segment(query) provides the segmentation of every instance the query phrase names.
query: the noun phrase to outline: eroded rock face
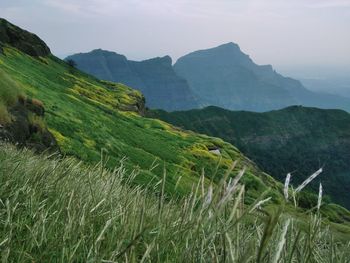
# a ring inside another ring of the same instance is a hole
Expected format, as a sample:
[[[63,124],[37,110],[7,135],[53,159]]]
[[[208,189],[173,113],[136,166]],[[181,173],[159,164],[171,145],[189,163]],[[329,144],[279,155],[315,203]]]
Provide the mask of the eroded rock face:
[[[19,99],[19,101],[13,106],[8,109],[12,117],[12,121],[10,123],[0,126],[0,140],[10,142],[16,144],[21,147],[26,147],[31,148],[38,152],[48,151],[53,152],[59,152],[59,147],[54,137],[41,122],[41,119],[44,115],[44,109],[42,105],[39,105],[29,99]]]
[[[12,24],[4,19],[0,18],[0,55],[2,52],[3,46],[6,44],[16,48],[21,51],[31,56],[37,57],[42,56],[46,56],[51,53],[49,47],[39,37]]]

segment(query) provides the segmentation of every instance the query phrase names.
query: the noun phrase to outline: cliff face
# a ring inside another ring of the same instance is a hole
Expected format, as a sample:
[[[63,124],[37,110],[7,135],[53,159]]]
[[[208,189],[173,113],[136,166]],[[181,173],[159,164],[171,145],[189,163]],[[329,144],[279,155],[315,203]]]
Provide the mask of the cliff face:
[[[151,108],[157,108],[170,111],[177,110],[183,110],[197,108],[199,105],[188,85],[186,80],[177,76],[172,67],[172,61],[169,56],[147,60],[139,62],[127,60],[125,56],[112,52],[101,50],[95,50],[89,53],[72,55],[66,59],[73,59],[77,63],[77,67],[81,70],[95,76],[100,79],[123,83],[142,92],[146,99],[146,105]]]
[[[2,51],[2,47],[5,45],[9,45],[16,48],[21,51],[31,56],[46,56],[50,54],[50,50],[48,46],[39,37],[12,24],[4,19],[0,18],[0,54]]]
[[[249,56],[243,53],[237,44],[229,43],[213,48],[194,52],[182,57],[175,63],[174,68],[177,74],[187,80],[190,87],[198,98],[206,105],[212,105],[232,110],[268,111],[268,110],[279,109],[293,105],[297,105],[310,106],[324,108],[335,108],[350,111],[350,100],[337,96],[312,92],[308,90],[298,81],[290,78],[284,77],[273,70],[272,66],[268,65],[261,66],[254,63]]]

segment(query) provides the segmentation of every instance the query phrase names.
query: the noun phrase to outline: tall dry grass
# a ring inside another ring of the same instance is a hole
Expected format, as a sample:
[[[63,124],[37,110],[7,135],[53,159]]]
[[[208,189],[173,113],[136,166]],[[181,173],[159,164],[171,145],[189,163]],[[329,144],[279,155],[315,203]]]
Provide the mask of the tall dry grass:
[[[245,189],[238,179],[230,182],[225,178],[218,184],[205,189],[202,178],[193,187],[193,192],[181,199],[169,199],[163,189],[167,178],[166,174],[155,188],[141,188],[132,184],[133,179],[139,175],[135,172],[126,170],[122,163],[112,171],[105,170],[100,164],[94,167],[87,166],[71,158],[59,159],[54,156],[35,156],[27,150],[19,151],[8,145],[0,145],[0,247],[2,262],[302,262],[346,262],[349,258],[349,244],[337,240],[330,229],[323,225],[319,214],[311,215],[304,222],[283,211],[283,207],[264,209],[269,193],[265,193],[250,206],[244,206],[244,195]],[[244,175],[243,170],[236,178]]]

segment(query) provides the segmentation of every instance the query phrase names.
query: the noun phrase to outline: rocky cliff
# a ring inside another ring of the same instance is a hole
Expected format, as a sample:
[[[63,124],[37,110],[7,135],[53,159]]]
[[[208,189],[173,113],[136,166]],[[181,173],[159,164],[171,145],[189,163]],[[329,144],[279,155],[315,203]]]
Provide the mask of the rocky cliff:
[[[4,19],[0,18],[0,54],[4,45],[9,45],[16,48],[21,51],[31,56],[46,56],[50,54],[50,50],[48,46],[37,36],[12,24]]]

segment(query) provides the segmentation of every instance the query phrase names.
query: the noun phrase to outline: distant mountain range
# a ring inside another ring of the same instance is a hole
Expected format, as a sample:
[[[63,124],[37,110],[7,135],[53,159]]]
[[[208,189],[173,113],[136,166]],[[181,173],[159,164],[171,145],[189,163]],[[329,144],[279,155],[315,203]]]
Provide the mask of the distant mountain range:
[[[176,73],[187,80],[192,90],[204,105],[212,105],[233,110],[247,110],[259,112],[282,108],[293,105],[314,106],[312,107],[342,109],[350,111],[350,99],[334,95],[312,92],[306,89],[299,81],[289,78],[283,76],[274,71],[271,65],[266,65],[260,66],[254,63],[249,56],[243,53],[237,44],[232,43],[228,43],[215,48],[193,52],[180,58],[174,66]]]
[[[350,73],[348,77],[342,77],[326,79],[305,78],[301,79],[300,80],[306,88],[312,91],[319,92],[326,92],[338,95],[345,97],[350,98]]]
[[[183,128],[208,135],[219,137],[237,146],[243,153],[254,161],[264,170],[279,180],[283,181],[287,173],[292,172],[292,183],[296,185],[302,181],[309,175],[321,167],[324,167],[324,171],[314,185],[314,189],[318,190],[318,182],[321,181],[325,189],[325,193],[331,196],[333,200],[350,209],[350,114],[341,110],[326,110],[296,106],[292,106],[281,110],[259,113],[243,111],[231,111],[212,106],[203,109],[168,113],[164,111],[154,111],[150,115]]]
[[[145,95],[147,106],[151,108],[157,108],[169,111],[194,109],[212,105],[231,110],[245,110],[261,112],[282,108],[293,105],[299,105],[329,109],[341,109],[350,111],[350,99],[336,95],[314,92],[307,89],[297,80],[280,75],[269,65],[256,65],[250,57],[242,52],[237,44],[228,43],[214,48],[194,52],[182,57],[172,67],[172,61],[170,57],[156,58],[139,62],[127,60],[125,56],[111,52],[98,49],[88,53],[82,53],[66,57],[75,61],[79,69],[95,76],[101,79],[124,83],[140,91]]]
[[[172,59],[168,56],[155,58],[139,62],[128,60],[125,56],[112,52],[97,49],[87,53],[82,53],[73,55],[66,58],[74,60],[80,70],[95,76],[100,79],[123,83],[142,92],[146,98],[147,107],[164,109],[170,111],[177,110],[198,108],[200,105],[191,91],[186,80],[177,76],[172,67]]]

